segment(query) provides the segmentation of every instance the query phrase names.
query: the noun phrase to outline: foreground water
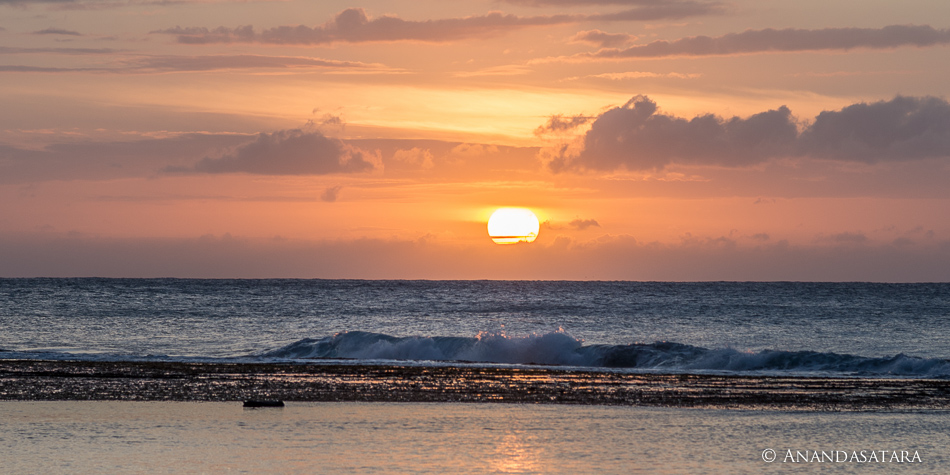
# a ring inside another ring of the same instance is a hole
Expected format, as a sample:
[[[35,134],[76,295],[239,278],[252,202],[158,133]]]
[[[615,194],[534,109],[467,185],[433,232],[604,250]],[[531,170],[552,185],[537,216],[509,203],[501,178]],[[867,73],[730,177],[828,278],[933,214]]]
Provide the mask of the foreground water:
[[[281,409],[243,409],[239,403],[27,402],[0,402],[0,472],[7,474],[62,473],[84,474],[113,473],[534,473],[557,474],[600,473],[856,473],[947,473],[948,457],[950,413],[797,413],[621,407],[487,404],[295,403]]]
[[[784,283],[669,283],[591,282],[268,280],[90,279],[0,279],[0,357],[35,359],[162,360],[318,361],[343,358],[365,361],[412,361],[419,364],[483,363],[565,365],[639,371],[811,374],[838,376],[950,378],[950,284]]]

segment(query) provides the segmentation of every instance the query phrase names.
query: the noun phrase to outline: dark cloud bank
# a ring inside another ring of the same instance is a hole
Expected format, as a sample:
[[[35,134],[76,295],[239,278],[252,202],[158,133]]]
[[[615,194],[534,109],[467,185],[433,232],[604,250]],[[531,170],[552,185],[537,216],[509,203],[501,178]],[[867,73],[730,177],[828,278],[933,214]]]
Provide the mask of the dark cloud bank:
[[[668,245],[638,242],[629,236],[586,245],[538,244],[500,248],[462,248],[419,241],[364,239],[352,241],[296,241],[283,239],[253,240],[228,235],[183,239],[113,239],[63,235],[0,235],[0,277],[96,277],[297,278],[430,279],[520,279],[706,281],[833,281],[944,282],[950,280],[950,241],[928,246],[870,245],[866,243],[842,242],[806,247],[788,245],[785,241],[752,247],[724,245],[718,240]]]
[[[597,117],[584,137],[581,152],[572,154],[565,146],[549,166],[555,171],[577,169],[602,170],[659,170],[672,163],[741,167],[757,164],[773,158],[805,157],[866,163],[950,157],[950,103],[940,98],[898,96],[888,101],[854,104],[839,110],[822,112],[809,123],[800,124],[785,106],[743,118],[733,117],[728,119],[709,114],[687,119],[661,113],[655,102],[645,96],[636,96],[621,107],[615,107]],[[566,121],[558,117],[539,129],[539,135],[547,129],[561,131],[568,125],[582,125],[584,120]]]

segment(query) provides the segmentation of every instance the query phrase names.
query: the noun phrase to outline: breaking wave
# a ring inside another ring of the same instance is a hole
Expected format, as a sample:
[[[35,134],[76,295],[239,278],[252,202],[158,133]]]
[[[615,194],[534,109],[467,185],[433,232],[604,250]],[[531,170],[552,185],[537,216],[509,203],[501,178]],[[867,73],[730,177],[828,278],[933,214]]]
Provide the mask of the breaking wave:
[[[319,339],[309,338],[257,355],[267,359],[328,359],[397,360],[572,366],[679,372],[699,371],[741,373],[803,373],[842,376],[950,378],[950,361],[939,359],[926,359],[899,354],[891,357],[869,357],[809,351],[785,351],[767,350],[756,352],[745,352],[729,348],[710,349],[673,342],[637,343],[625,345],[586,345],[562,331],[517,337],[494,332],[483,332],[474,337],[398,337],[370,332],[350,331]]]

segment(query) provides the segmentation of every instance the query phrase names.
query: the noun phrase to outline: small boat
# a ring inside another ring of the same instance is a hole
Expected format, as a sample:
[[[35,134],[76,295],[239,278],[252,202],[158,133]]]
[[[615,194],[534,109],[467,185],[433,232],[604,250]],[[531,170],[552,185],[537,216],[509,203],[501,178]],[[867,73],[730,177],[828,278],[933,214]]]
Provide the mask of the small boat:
[[[252,407],[250,408],[259,407],[284,407],[284,402],[281,400],[245,400],[242,407]]]

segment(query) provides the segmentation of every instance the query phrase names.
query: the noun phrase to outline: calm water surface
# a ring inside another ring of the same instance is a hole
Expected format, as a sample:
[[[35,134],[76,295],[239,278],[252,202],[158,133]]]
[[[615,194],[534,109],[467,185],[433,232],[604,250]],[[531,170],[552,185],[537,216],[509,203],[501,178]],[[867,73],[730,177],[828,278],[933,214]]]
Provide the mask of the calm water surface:
[[[283,473],[534,473],[557,474],[600,473],[847,473],[947,473],[950,467],[949,413],[801,413],[620,407],[475,404],[292,403],[282,409],[243,409],[239,403],[131,402],[0,402],[0,472],[7,474],[63,473]],[[919,455],[919,462],[832,462],[783,460],[789,450],[838,452],[903,451]],[[763,461],[762,452],[773,448],[779,456],[772,464]]]

